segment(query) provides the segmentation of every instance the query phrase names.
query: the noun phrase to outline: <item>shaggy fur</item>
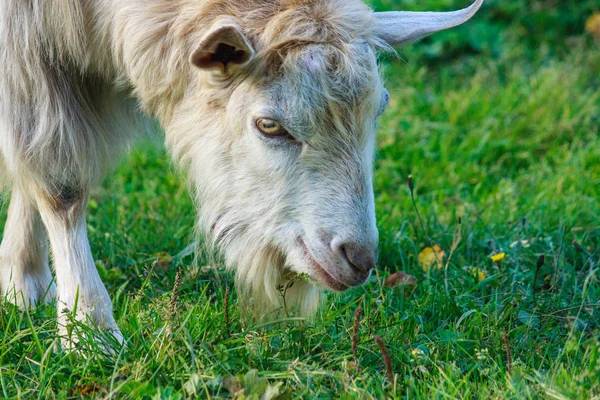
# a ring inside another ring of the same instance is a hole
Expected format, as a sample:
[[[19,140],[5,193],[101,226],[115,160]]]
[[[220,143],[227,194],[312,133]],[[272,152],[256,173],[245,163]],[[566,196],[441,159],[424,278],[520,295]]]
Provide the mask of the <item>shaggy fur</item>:
[[[44,239],[47,232],[54,262],[61,334],[67,333],[63,310],[71,311],[77,302],[77,317],[120,336],[112,315],[110,299],[94,266],[85,228],[85,211],[90,189],[104,177],[119,150],[126,149],[140,130],[129,122],[155,117],[165,129],[167,147],[179,166],[189,172],[191,186],[199,207],[199,231],[224,254],[228,268],[234,269],[242,298],[253,299],[255,313],[265,316],[282,305],[279,289],[300,273],[309,279],[297,281],[287,292],[286,303],[307,315],[316,311],[323,285],[338,291],[364,282],[375,262],[377,242],[371,172],[377,119],[389,99],[380,81],[375,52],[403,40],[403,29],[383,35],[376,14],[359,0],[29,0],[5,0],[0,18],[0,52],[5,65],[0,77],[0,185],[12,187],[11,207],[0,251],[0,289],[24,307],[49,299],[54,292]],[[261,136],[254,123],[259,118],[278,120],[295,139]],[[432,14],[426,21],[427,33],[435,31],[437,18],[448,27],[448,18]],[[406,13],[385,16],[385,26],[394,26],[393,19],[406,20]],[[244,54],[240,62],[226,58]]]

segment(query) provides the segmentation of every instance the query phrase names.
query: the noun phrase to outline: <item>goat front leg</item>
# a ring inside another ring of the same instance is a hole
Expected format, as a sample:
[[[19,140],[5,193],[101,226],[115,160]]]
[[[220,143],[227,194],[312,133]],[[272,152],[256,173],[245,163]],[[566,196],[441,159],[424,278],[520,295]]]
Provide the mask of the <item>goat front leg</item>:
[[[117,326],[113,316],[112,303],[107,291],[101,280],[93,260],[86,230],[85,210],[89,197],[88,193],[77,189],[66,187],[61,187],[54,196],[41,195],[37,198],[40,214],[48,233],[56,276],[59,335],[61,336],[64,349],[71,349],[79,340],[69,327],[71,315],[75,315],[76,319],[87,324],[96,330],[110,333],[122,344],[123,338]]]
[[[0,292],[10,301],[24,309],[46,302],[50,302],[55,296],[55,286],[48,263],[47,236],[41,218],[33,201],[25,195],[19,188],[15,187],[12,191],[8,213],[8,217],[5,227],[2,242],[0,246]]]

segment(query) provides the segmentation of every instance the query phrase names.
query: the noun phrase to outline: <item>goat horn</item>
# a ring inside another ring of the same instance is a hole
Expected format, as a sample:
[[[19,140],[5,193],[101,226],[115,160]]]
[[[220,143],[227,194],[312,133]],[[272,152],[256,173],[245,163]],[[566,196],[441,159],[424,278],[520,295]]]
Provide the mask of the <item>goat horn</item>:
[[[464,23],[474,16],[482,5],[484,0],[477,0],[470,6],[461,10],[450,12],[379,12],[375,13],[377,24],[375,30],[377,36],[392,46],[398,46],[421,39],[433,33],[460,25]]]

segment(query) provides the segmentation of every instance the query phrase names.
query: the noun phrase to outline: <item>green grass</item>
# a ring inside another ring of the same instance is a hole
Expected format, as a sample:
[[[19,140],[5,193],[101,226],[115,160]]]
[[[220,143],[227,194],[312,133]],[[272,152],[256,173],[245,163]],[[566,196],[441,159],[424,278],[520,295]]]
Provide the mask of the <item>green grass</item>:
[[[568,17],[562,29],[572,36],[567,47],[538,37],[536,46],[509,32],[523,17],[510,25],[494,25],[503,35],[499,51],[484,46],[441,58],[429,49],[452,42],[448,37],[403,49],[401,58],[384,61],[392,102],[381,123],[375,185],[381,239],[379,271],[367,285],[330,298],[315,320],[242,326],[231,276],[215,267],[207,268],[204,254],[195,266],[193,256],[178,257],[193,240],[194,210],[181,178],[173,171],[163,150],[147,142],[134,152],[94,195],[89,208],[89,233],[97,265],[113,299],[117,321],[129,344],[116,358],[55,352],[56,310],[51,304],[26,314],[5,303],[0,305],[0,398],[55,398],[76,397],[158,398],[231,397],[238,389],[254,399],[267,390],[292,397],[335,398],[544,398],[587,399],[600,396],[600,287],[597,279],[600,256],[600,45],[572,31],[582,18]],[[424,272],[417,262],[419,251],[436,242],[446,251],[447,268]],[[383,280],[396,270],[409,273],[418,280],[414,293],[383,287]],[[167,329],[177,267],[184,266],[172,331]],[[395,381],[390,383],[374,335],[380,335],[390,352]],[[363,308],[358,334],[357,358],[360,370],[353,364],[352,337],[355,310]],[[424,222],[421,228],[406,182],[411,173],[416,183],[415,201]],[[230,287],[230,333],[226,324],[224,299]],[[507,256],[498,264],[492,263],[489,255],[502,250]],[[450,6],[455,2],[427,1],[432,5]],[[462,239],[449,258],[454,237]],[[537,272],[536,263],[543,253],[546,261]],[[456,34],[460,37],[473,32],[467,26]],[[6,206],[0,213],[0,226],[6,218]],[[494,3],[486,9],[499,13]],[[480,282],[477,271],[487,276]]]

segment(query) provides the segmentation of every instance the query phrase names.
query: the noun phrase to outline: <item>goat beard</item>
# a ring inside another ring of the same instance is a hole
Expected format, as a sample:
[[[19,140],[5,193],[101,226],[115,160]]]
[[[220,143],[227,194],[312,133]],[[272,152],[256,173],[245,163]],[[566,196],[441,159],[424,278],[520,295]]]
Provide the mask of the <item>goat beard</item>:
[[[225,214],[221,214],[210,223],[202,224],[210,228],[204,230],[205,243],[209,248],[217,250],[224,258],[227,270],[233,273],[235,277],[241,316],[245,320],[267,321],[291,315],[297,315],[309,318],[315,315],[324,298],[324,292],[322,288],[303,278],[286,266],[286,257],[283,251],[270,243],[265,243],[263,238],[249,232],[260,232],[259,228],[246,225],[242,223],[230,224],[225,223]]]

